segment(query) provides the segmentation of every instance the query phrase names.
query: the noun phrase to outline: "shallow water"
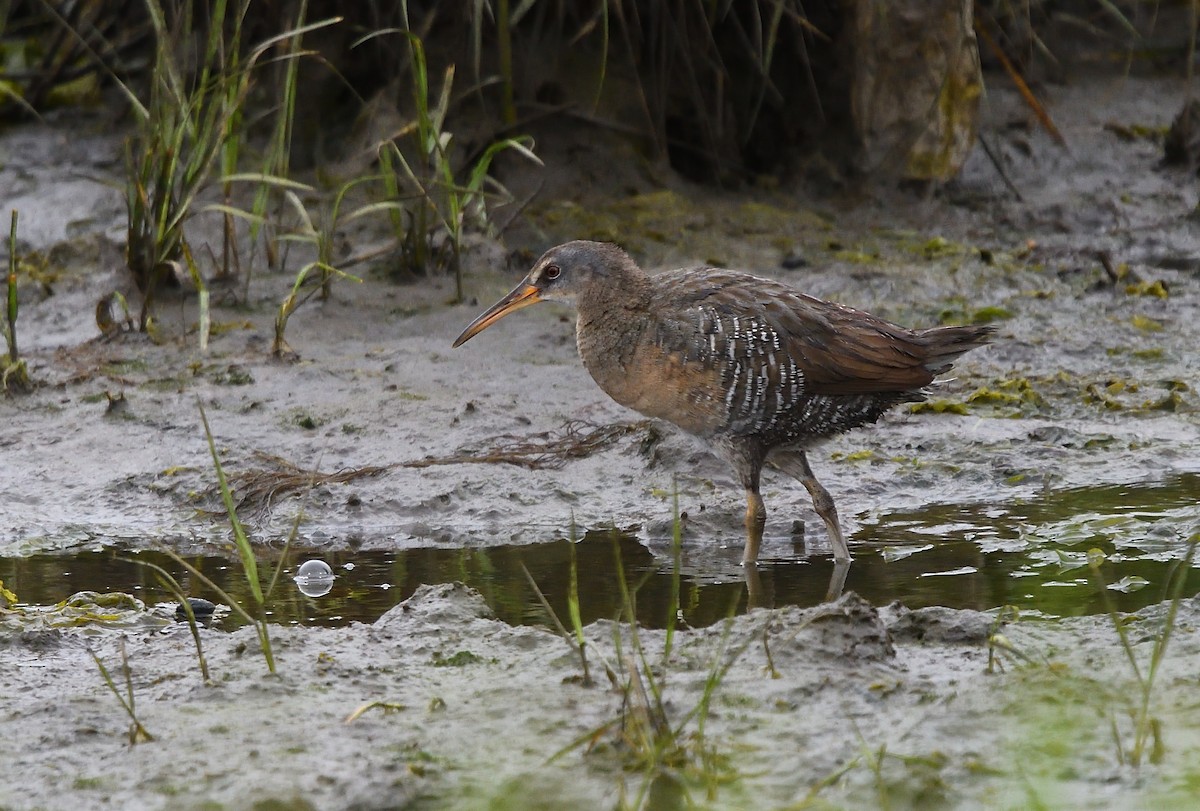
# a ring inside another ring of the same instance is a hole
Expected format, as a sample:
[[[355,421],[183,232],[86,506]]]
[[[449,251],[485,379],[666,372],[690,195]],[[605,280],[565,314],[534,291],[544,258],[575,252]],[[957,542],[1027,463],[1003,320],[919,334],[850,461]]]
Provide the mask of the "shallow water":
[[[935,605],[986,610],[1006,605],[1055,617],[1105,612],[1107,597],[1118,610],[1131,611],[1164,599],[1170,573],[1186,551],[1186,539],[1200,529],[1200,474],[1184,474],[1159,483],[1067,489],[1048,492],[1034,499],[991,504],[935,505],[916,511],[883,514],[870,520],[851,539],[855,559],[844,585],[877,605],[897,600],[912,608]],[[480,591],[500,618],[514,624],[546,623],[548,618],[521,567],[526,567],[560,619],[566,619],[572,545],[565,541],[487,548],[324,553],[319,550],[292,550],[269,608],[274,622],[332,626],[372,621],[422,585],[460,580]],[[133,561],[150,561],[172,572],[191,595],[220,600],[166,556],[155,552],[95,547],[70,553],[0,559],[0,578],[26,604],[51,605],[78,591],[123,591],[152,604],[172,599],[153,572]],[[595,529],[574,544],[583,622],[618,617],[622,606],[617,560],[636,595],[636,611],[644,625],[663,626],[670,603],[673,567],[668,557],[654,555],[636,536]],[[680,582],[680,611],[689,625],[704,626],[747,607],[746,586],[737,570],[712,575],[687,562],[696,540],[688,540]],[[831,558],[799,556],[760,564],[763,606],[809,606],[823,601],[833,568]],[[319,598],[304,597],[291,579],[298,565],[315,557],[332,565],[336,576],[331,592]],[[238,563],[224,557],[195,557],[188,560],[239,601],[248,597]],[[1087,564],[1087,552],[1095,547],[1109,556],[1098,581]],[[1200,593],[1200,570],[1190,570],[1184,595]],[[265,572],[277,565],[276,559],[260,561]]]

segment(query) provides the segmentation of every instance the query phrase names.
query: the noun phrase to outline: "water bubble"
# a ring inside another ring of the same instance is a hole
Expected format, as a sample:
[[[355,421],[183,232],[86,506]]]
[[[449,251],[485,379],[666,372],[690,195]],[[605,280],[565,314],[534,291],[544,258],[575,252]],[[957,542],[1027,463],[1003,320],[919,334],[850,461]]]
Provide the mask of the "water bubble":
[[[329,593],[332,589],[334,578],[332,570],[328,564],[321,560],[308,560],[300,566],[294,579],[300,591],[308,597],[319,597]]]
[[[308,578],[327,579],[333,577],[332,568],[322,560],[316,559],[305,561],[299,568],[296,577],[299,578]]]

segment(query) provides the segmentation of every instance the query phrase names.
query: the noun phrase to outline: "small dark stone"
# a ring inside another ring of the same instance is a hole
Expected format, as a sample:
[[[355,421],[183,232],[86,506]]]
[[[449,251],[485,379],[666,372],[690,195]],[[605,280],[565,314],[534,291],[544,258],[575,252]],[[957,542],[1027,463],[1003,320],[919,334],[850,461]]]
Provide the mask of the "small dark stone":
[[[199,598],[187,598],[197,622],[206,623],[212,619],[216,606],[213,602]],[[187,622],[187,613],[184,607],[181,605],[177,607],[175,614],[175,620],[179,622]]]
[[[809,266],[809,260],[797,249],[793,249],[787,253],[781,261],[781,266],[785,269],[791,270],[803,268]]]

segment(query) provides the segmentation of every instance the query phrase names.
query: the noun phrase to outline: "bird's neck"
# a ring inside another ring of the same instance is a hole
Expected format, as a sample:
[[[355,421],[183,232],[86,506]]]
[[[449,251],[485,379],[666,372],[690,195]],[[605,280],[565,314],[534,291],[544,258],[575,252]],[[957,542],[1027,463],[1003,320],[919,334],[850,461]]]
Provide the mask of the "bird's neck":
[[[595,320],[616,317],[624,313],[633,312],[648,313],[654,288],[652,278],[634,264],[628,267],[612,268],[603,276],[598,278],[576,299],[575,304],[580,316]]]
[[[653,291],[652,279],[637,267],[609,275],[602,285],[588,291],[576,300],[577,317],[576,334],[579,353],[585,366],[599,386],[615,400],[624,405],[630,405],[640,395],[640,383],[633,371],[635,355],[653,321],[650,305]]]

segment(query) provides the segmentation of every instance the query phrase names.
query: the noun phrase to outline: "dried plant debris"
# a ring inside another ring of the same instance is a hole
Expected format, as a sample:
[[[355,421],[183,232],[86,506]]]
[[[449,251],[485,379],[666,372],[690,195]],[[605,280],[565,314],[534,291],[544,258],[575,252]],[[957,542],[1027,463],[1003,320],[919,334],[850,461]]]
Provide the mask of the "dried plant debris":
[[[498,463],[518,465],[530,469],[560,469],[568,460],[582,458],[606,449],[624,437],[650,430],[652,423],[648,420],[599,426],[580,420],[569,420],[558,429],[523,437],[503,435],[493,439],[494,444],[491,448],[474,452],[463,452],[447,457],[432,457],[417,461],[402,463],[403,467],[426,467],[436,465],[477,463]]]
[[[344,483],[381,474],[391,469],[394,465],[345,468],[327,473],[302,468],[281,457],[256,450],[253,456],[263,467],[229,475],[230,483],[237,498],[238,510],[247,509],[257,512],[267,512],[278,499],[299,492],[306,491],[318,485]],[[217,492],[214,487],[209,494],[215,497]]]
[[[279,499],[320,485],[344,483],[379,475],[397,467],[416,468],[455,464],[511,464],[531,469],[559,469],[569,460],[583,458],[606,449],[625,437],[654,430],[649,420],[600,426],[580,420],[569,420],[558,429],[523,437],[504,435],[492,438],[491,447],[478,450],[463,450],[453,455],[384,465],[371,465],[328,472],[305,469],[281,457],[257,450],[252,457],[262,466],[242,472],[231,474],[229,478],[238,509],[261,513],[269,512]],[[217,491],[214,486],[205,493],[205,498],[217,498]]]

